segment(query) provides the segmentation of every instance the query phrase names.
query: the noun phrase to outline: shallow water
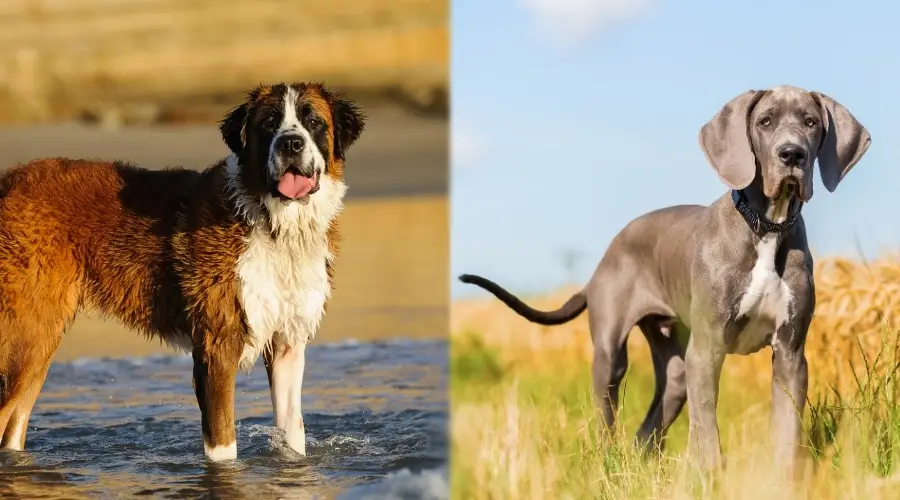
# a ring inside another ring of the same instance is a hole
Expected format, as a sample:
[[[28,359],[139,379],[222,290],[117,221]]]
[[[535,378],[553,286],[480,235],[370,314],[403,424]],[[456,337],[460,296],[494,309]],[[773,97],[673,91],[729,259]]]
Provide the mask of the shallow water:
[[[165,498],[319,498],[348,497],[447,498],[447,344],[443,341],[392,341],[372,343],[313,344],[308,348],[303,397],[308,456],[301,457],[285,446],[281,432],[272,426],[272,411],[266,375],[261,362],[237,379],[236,404],[239,461],[220,464],[208,463],[203,456],[199,414],[191,385],[191,361],[189,356],[158,356],[135,359],[78,360],[53,365],[29,425],[26,453],[0,453],[0,493],[33,498],[117,498],[141,495]]]

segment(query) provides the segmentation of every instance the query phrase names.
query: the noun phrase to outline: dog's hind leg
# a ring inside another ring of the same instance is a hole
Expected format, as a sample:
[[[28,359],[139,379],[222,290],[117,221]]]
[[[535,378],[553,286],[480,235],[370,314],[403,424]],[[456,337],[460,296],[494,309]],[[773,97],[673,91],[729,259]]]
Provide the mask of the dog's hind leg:
[[[663,449],[666,432],[682,410],[686,400],[686,392],[684,362],[684,349],[674,337],[675,328],[671,319],[650,316],[640,321],[639,325],[650,346],[655,375],[655,393],[647,414],[636,435],[637,443],[647,451]]]
[[[9,418],[6,424],[0,443],[0,448],[20,451],[24,449],[28,423],[34,406],[44,383],[51,363],[52,355],[40,354],[31,354],[30,359],[31,367],[27,373],[21,374],[17,381],[19,390],[11,396],[9,408]]]
[[[627,341],[630,330],[643,318],[652,314],[671,314],[655,289],[652,281],[648,282],[642,273],[641,263],[635,261],[626,255],[608,251],[585,290],[588,309],[590,331],[594,349],[592,371],[595,399],[603,420],[607,427],[615,427],[619,403],[619,388],[628,368]]]
[[[15,217],[10,216],[11,205],[4,203],[0,215],[0,380],[2,384],[0,399],[0,448],[23,450],[28,422],[45,380],[51,362],[66,329],[72,322],[82,299],[84,270],[75,256],[69,236],[61,226],[34,223],[41,216],[31,213],[26,203],[26,214]]]
[[[620,385],[628,368],[628,361],[626,341],[632,324],[626,325],[622,318],[594,314],[593,309],[589,309],[589,323],[594,345],[592,368],[592,373],[595,401],[604,423],[609,428],[615,427],[618,409]]]
[[[24,449],[27,428],[32,411],[44,383],[54,354],[62,337],[66,321],[59,317],[52,329],[45,323],[41,328],[34,328],[34,321],[29,321],[32,327],[24,326],[22,322],[0,324],[4,332],[16,332],[13,338],[2,344],[2,356],[5,361],[0,369],[2,382],[2,394],[0,398],[0,448],[20,451]]]

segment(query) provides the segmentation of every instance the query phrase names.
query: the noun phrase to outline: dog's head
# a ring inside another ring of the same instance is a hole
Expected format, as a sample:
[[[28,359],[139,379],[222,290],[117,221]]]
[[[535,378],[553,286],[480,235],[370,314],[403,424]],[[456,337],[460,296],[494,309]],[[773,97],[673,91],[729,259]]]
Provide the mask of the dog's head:
[[[763,91],[749,91],[731,100],[700,131],[700,143],[708,160],[724,183],[733,189],[744,189],[756,179],[760,182],[763,193],[769,199],[779,198],[782,193],[796,194],[804,201],[809,201],[813,194],[812,173],[814,160],[818,158],[821,179],[829,192],[833,192],[844,177],[860,159],[869,147],[871,140],[868,132],[845,107],[826,95],[788,86],[783,86]]]
[[[338,96],[318,83],[295,83],[293,84],[261,85],[248,93],[245,102],[235,108],[221,122],[220,129],[223,139],[238,159],[243,187],[249,194],[278,198],[287,203],[297,202],[306,203],[318,192],[324,181],[342,181],[345,151],[357,140],[364,128],[364,116],[355,104]]]

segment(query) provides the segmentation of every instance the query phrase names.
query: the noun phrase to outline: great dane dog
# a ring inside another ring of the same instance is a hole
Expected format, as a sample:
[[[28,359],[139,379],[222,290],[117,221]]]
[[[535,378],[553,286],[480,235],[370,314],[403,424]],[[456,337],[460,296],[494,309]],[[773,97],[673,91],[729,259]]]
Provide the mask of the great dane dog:
[[[637,324],[650,345],[656,378],[655,395],[636,438],[648,447],[660,448],[667,429],[688,401],[689,409],[689,455],[695,464],[706,470],[723,465],[716,413],[720,374],[726,354],[752,354],[769,345],[773,348],[772,428],[778,466],[793,468],[800,444],[802,416],[807,394],[808,377],[804,346],[815,303],[813,269],[801,208],[813,195],[813,164],[817,157],[822,184],[831,192],[866,152],[872,139],[867,131],[842,104],[823,94],[785,85],[763,91],[748,91],[731,100],[700,130],[700,143],[707,159],[730,190],[709,206],[683,205],[652,211],[630,222],[613,240],[588,284],[556,311],[536,311],[492,281],[476,275],[461,275],[460,280],[488,290],[520,315],[537,324],[556,325],[571,321],[587,308],[594,350],[593,381],[597,404],[607,426],[615,426],[619,386],[627,367],[626,336]]]

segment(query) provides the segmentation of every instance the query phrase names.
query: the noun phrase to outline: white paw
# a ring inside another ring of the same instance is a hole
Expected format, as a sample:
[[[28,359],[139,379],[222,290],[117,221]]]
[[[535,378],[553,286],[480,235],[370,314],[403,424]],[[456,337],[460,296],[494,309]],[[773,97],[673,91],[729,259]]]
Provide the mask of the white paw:
[[[228,460],[236,460],[237,456],[236,447],[236,442],[232,442],[231,444],[211,447],[204,443],[204,451],[207,458],[212,461],[216,462]]]

